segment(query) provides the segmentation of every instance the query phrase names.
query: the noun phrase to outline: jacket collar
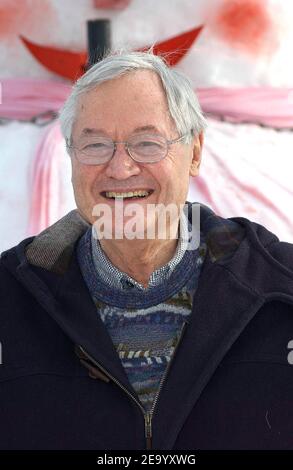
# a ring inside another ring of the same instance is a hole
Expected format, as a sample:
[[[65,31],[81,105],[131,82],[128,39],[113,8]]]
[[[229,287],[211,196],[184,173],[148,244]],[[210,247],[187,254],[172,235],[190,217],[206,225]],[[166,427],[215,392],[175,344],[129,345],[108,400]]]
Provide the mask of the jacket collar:
[[[20,262],[24,264],[27,263],[34,266],[38,266],[48,271],[61,275],[65,274],[71,261],[75,246],[75,244],[90,226],[88,222],[82,218],[77,210],[73,210],[36,236],[23,240],[15,249]],[[233,219],[225,219],[217,215],[209,208],[202,204],[187,202],[187,215],[190,221],[192,221],[193,211],[196,205],[200,207],[200,229],[203,231],[211,260],[215,262],[232,255],[237,249],[245,235],[245,230],[240,224],[233,222]],[[3,253],[3,255],[15,250],[13,248]],[[266,230],[266,235],[275,236]]]

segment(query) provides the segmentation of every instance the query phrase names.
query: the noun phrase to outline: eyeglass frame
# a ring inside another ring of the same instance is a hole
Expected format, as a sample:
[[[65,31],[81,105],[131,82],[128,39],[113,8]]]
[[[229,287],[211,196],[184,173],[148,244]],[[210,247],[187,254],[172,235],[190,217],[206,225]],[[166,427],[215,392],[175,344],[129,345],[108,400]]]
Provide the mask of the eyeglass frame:
[[[166,152],[164,156],[158,160],[145,162],[136,160],[131,153],[128,146],[129,142],[127,141],[113,141],[113,140],[109,138],[109,142],[110,141],[114,144],[112,156],[105,162],[101,163],[87,163],[83,162],[77,157],[78,160],[82,163],[86,165],[101,165],[109,162],[114,156],[117,149],[117,144],[121,143],[124,144],[124,148],[127,152],[130,157],[137,163],[149,164],[150,163],[156,163],[164,159],[168,154],[169,150],[169,146],[173,144],[178,142],[184,138],[190,133],[188,132],[187,132],[181,136],[177,137],[179,138],[169,140],[165,138],[166,137],[160,135],[160,137],[164,138],[166,142],[167,146],[166,148]],[[67,149],[78,150],[79,152],[83,152],[77,147],[72,145],[69,145],[67,139],[66,140],[66,145]],[[150,134],[141,134],[144,135],[152,135]],[[189,132],[193,132],[192,130]]]

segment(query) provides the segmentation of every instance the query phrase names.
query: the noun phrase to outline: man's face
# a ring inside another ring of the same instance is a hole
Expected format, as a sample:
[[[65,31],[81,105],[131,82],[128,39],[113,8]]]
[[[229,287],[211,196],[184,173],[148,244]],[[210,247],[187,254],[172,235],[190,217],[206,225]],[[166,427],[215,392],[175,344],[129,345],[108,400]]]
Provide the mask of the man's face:
[[[197,176],[200,162],[202,135],[194,138],[192,144],[187,145],[180,142],[172,144],[166,157],[157,163],[137,163],[130,157],[122,144],[118,144],[115,154],[109,162],[98,165],[84,165],[72,154],[72,180],[77,207],[82,216],[91,224],[96,221],[96,217],[92,215],[93,209],[97,204],[108,204],[114,207],[114,199],[105,198],[105,191],[126,192],[142,189],[151,191],[150,195],[144,198],[136,198],[135,202],[143,207],[146,215],[146,204],[160,204],[167,205],[174,202],[177,206],[185,203],[188,190],[189,176]],[[99,136],[108,137],[115,141],[127,141],[129,137],[137,133],[158,134],[169,140],[179,137],[174,123],[169,114],[167,102],[159,77],[152,71],[140,70],[101,84],[92,90],[80,97],[77,107],[76,118],[73,128],[72,137],[73,145],[79,147],[84,129],[95,129]],[[135,201],[125,199],[123,204]]]

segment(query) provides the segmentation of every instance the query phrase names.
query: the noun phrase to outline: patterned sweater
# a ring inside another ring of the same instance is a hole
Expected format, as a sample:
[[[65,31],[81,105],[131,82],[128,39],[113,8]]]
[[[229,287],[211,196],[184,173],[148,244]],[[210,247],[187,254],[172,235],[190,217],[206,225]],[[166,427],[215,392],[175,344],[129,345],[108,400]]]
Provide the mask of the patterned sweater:
[[[151,286],[144,288],[114,266],[103,251],[98,240],[93,235],[93,231],[90,227],[79,241],[77,255],[82,274],[101,318],[118,354],[136,396],[146,411],[150,411],[155,403],[154,400],[159,391],[159,387],[167,366],[171,359],[178,341],[183,323],[188,322],[192,309],[192,302],[206,251],[206,245],[201,235],[200,247],[196,250],[185,250],[180,253],[180,239],[174,256],[168,264],[173,269],[162,269],[163,276],[158,276]],[[110,281],[111,277],[105,271],[105,265],[108,272],[116,272],[116,281],[121,276],[121,287]],[[103,263],[103,270],[98,269],[97,262]]]

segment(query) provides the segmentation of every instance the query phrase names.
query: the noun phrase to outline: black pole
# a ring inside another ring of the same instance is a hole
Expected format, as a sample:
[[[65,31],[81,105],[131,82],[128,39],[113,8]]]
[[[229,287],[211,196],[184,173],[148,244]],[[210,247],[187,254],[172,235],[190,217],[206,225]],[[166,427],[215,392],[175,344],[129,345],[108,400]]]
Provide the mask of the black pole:
[[[91,20],[87,21],[88,45],[88,59],[87,68],[89,68],[96,63],[102,59],[105,53],[111,49],[111,42],[110,19],[99,19],[97,20]]]

